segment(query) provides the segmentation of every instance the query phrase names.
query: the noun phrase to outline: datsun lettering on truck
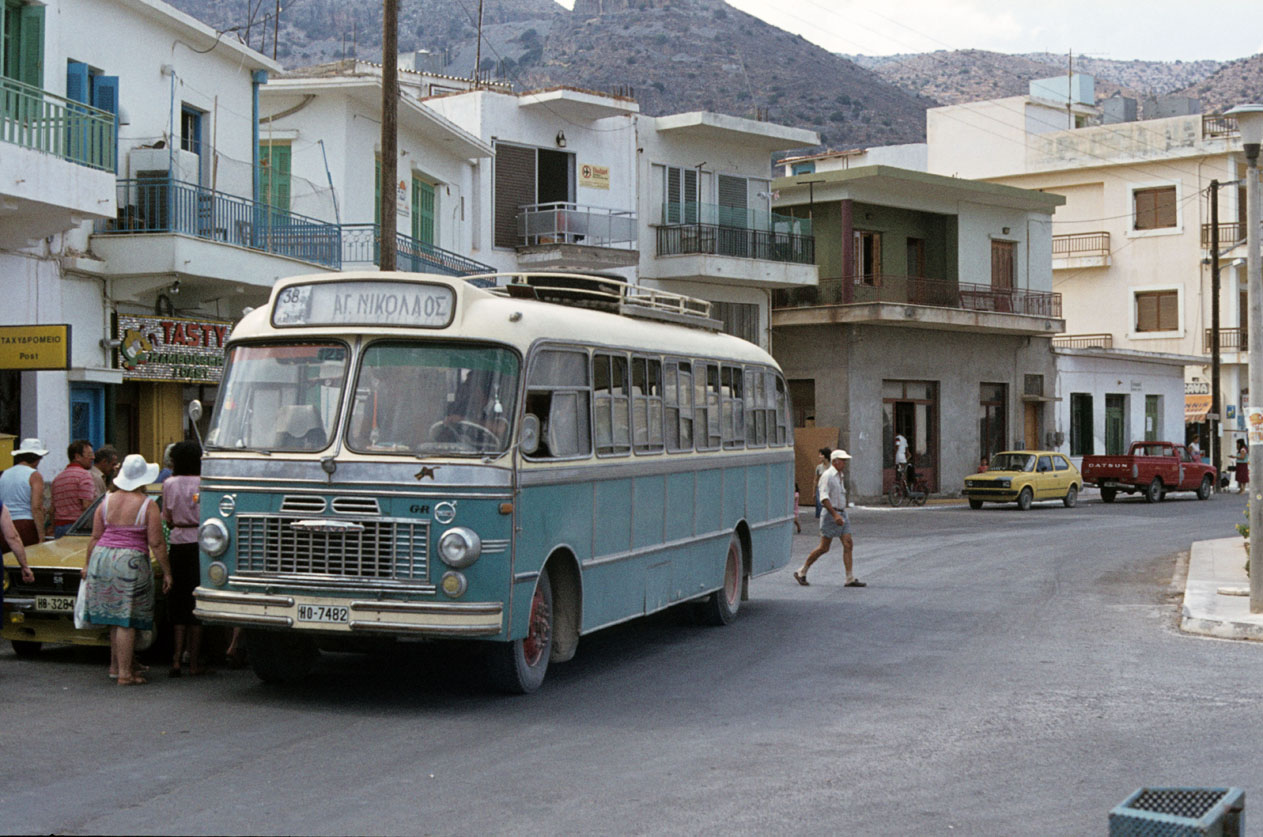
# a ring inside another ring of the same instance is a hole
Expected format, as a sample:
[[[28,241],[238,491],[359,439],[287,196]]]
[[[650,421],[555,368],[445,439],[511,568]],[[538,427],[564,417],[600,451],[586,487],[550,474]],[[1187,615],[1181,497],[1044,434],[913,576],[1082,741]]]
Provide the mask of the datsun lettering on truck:
[[[1129,494],[1142,492],[1147,502],[1160,502],[1168,491],[1196,491],[1198,499],[1209,499],[1218,473],[1213,466],[1195,461],[1184,446],[1167,442],[1144,441],[1132,443],[1127,456],[1089,455],[1084,457],[1082,467],[1083,482],[1098,486],[1103,502],[1113,502],[1120,491]]]
[[[248,314],[232,332],[223,382],[206,443],[201,489],[202,585],[196,590],[197,616],[208,622],[244,626],[254,671],[267,682],[302,677],[323,647],[363,647],[366,638],[485,639],[488,672],[505,691],[530,692],[542,683],[548,664],[572,658],[581,634],[688,601],[713,625],[730,622],[747,596],[749,578],[784,567],[790,554],[794,461],[786,384],[772,357],[748,342],[718,332],[707,303],[639,289],[606,278],[540,274],[484,278],[507,286],[490,291],[463,280],[418,274],[368,272],[291,278],[278,283],[268,306]]]

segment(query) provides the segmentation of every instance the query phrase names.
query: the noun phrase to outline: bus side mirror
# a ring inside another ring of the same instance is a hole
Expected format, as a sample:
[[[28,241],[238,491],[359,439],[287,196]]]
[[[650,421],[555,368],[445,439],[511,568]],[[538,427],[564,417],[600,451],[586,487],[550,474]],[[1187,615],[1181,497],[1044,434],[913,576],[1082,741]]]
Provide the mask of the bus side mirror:
[[[532,455],[538,450],[540,441],[540,420],[536,415],[529,413],[524,415],[521,425],[519,440],[519,448],[525,455]]]
[[[203,412],[203,407],[199,400],[195,399],[188,404],[187,413],[192,422],[196,423],[202,418]]]

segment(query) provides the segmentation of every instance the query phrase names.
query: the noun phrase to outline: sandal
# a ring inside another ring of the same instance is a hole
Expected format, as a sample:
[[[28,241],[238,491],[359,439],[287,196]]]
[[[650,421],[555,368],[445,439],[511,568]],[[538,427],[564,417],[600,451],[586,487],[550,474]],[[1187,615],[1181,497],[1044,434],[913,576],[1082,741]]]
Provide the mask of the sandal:
[[[794,579],[802,586],[810,586],[805,576],[796,571],[793,574]]]
[[[147,679],[138,674],[131,677],[119,677],[116,683],[120,686],[143,685],[148,683]]]

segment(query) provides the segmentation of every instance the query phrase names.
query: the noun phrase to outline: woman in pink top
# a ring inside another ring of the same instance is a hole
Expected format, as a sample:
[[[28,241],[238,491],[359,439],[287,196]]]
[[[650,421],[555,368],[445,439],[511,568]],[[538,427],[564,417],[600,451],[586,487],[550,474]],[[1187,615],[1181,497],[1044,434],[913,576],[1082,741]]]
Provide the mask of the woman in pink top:
[[[114,483],[115,491],[104,498],[94,514],[92,535],[88,545],[89,559],[80,574],[86,581],[87,614],[89,623],[110,626],[111,650],[110,674],[122,685],[138,685],[148,682],[137,670],[134,658],[136,630],[152,630],[154,623],[154,579],[149,555],[152,550],[163,572],[162,587],[165,594],[171,589],[171,571],[158,508],[144,492],[144,487],[156,478],[160,466],[148,463],[138,453],[127,456]]]
[[[163,517],[170,529],[170,559],[172,570],[172,589],[167,599],[168,613],[173,626],[174,645],[170,676],[177,677],[182,674],[181,662],[187,639],[190,664],[189,674],[198,675],[208,672],[200,663],[201,625],[193,615],[194,603],[193,592],[199,582],[200,572],[197,536],[200,517],[197,499],[200,485],[201,447],[196,441],[184,441],[173,446],[170,451],[172,474],[163,483]]]

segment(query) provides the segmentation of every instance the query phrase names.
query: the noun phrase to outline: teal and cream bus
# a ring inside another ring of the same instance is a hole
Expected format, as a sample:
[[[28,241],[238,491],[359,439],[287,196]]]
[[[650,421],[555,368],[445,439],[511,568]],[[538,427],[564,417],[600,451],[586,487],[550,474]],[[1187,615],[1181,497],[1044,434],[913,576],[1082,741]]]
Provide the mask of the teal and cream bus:
[[[528,693],[540,686],[549,663],[571,659],[581,635],[684,602],[695,602],[709,623],[726,624],[736,616],[752,577],[784,567],[789,558],[793,514],[793,451],[786,384],[772,357],[751,343],[719,333],[706,302],[636,288],[602,277],[537,274],[463,280],[422,274],[363,272],[289,278],[277,283],[267,307],[252,311],[233,330],[223,379],[205,446],[201,488],[202,585],[196,590],[196,614],[207,622],[244,627],[254,671],[267,682],[305,675],[322,647],[362,647],[364,638],[485,639],[488,670],[501,689]]]

